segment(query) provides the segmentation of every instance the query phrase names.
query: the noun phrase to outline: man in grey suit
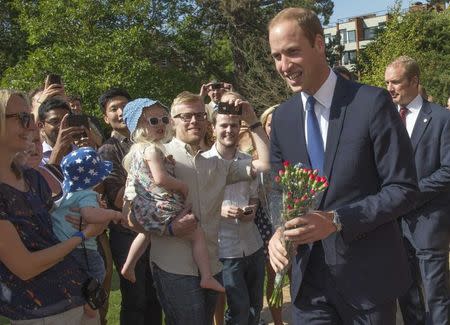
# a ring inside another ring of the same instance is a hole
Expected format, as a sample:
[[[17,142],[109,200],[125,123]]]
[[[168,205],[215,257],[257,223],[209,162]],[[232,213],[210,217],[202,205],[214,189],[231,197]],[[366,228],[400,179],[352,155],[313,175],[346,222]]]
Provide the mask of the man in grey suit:
[[[429,102],[420,96],[418,87],[419,83],[420,71],[417,62],[409,57],[403,56],[396,59],[386,67],[385,76],[386,87],[395,103],[409,135],[412,143],[420,191],[415,209],[403,217],[401,221],[405,246],[407,250],[411,269],[415,281],[406,294],[399,299],[401,309],[405,324],[449,324],[450,312],[450,294],[448,278],[448,252],[450,235],[450,112],[444,108]],[[426,315],[424,302],[420,285],[422,282],[425,293],[425,301],[428,311]]]
[[[396,299],[410,287],[411,279],[397,218],[410,210],[415,201],[417,184],[410,141],[387,90],[349,81],[335,74],[326,63],[323,29],[317,16],[309,10],[298,8],[288,8],[276,15],[269,24],[269,43],[277,71],[296,94],[278,107],[272,118],[271,145],[271,161],[274,171],[279,171],[282,161],[298,162],[315,169],[328,178],[329,187],[318,199],[317,211],[287,221],[285,235],[297,248],[296,256],[292,258],[291,295],[295,311],[294,324],[370,324],[395,325]],[[282,234],[279,228],[272,238],[269,245],[271,263],[276,271],[287,266],[286,252],[282,244]]]

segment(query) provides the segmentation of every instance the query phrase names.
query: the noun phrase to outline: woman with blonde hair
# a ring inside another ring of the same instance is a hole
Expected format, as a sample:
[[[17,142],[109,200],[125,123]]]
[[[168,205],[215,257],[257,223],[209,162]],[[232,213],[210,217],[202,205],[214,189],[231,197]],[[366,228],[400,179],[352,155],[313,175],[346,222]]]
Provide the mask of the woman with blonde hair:
[[[82,286],[88,279],[87,274],[81,271],[73,260],[65,257],[85,239],[96,236],[104,230],[105,224],[90,224],[82,231],[75,231],[71,238],[60,242],[53,233],[49,209],[53,206],[52,193],[44,178],[34,169],[24,169],[13,161],[18,153],[29,150],[32,144],[33,136],[36,127],[27,97],[19,92],[6,89],[0,89],[0,146],[3,150],[0,159],[0,314],[10,319],[12,324],[98,324],[98,318],[89,319],[85,315],[83,309],[86,299],[82,291]]]

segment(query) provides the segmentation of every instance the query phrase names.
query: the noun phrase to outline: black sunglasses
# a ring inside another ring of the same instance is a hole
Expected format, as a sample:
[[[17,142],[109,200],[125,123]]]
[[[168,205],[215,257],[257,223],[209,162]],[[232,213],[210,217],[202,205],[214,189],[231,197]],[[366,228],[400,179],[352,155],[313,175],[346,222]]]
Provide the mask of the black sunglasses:
[[[14,117],[20,120],[22,127],[26,129],[30,128],[32,122],[34,122],[34,116],[32,113],[24,112],[18,112],[20,113],[9,114],[5,114],[5,118],[10,118]]]
[[[169,118],[168,116],[164,116],[160,118],[154,117],[152,117],[147,119],[150,124],[153,125],[158,125],[160,121],[164,124],[169,124]]]

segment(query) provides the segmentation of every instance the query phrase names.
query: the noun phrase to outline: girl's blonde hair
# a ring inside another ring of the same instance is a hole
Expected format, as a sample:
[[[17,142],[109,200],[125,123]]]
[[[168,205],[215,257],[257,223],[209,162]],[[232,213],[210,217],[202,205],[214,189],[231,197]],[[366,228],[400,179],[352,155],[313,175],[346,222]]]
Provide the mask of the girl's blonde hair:
[[[131,165],[132,158],[136,153],[141,152],[148,146],[154,146],[158,148],[162,149],[162,144],[166,143],[172,139],[173,133],[173,129],[172,120],[170,120],[170,123],[166,125],[165,129],[165,133],[162,139],[157,141],[150,136],[149,132],[147,127],[138,122],[138,125],[135,130],[130,137],[133,144],[130,149],[130,150],[123,159],[122,164],[128,173]],[[146,108],[143,108],[140,119],[143,113]],[[157,105],[155,105],[150,108],[157,107]],[[158,106],[166,109],[162,106]]]

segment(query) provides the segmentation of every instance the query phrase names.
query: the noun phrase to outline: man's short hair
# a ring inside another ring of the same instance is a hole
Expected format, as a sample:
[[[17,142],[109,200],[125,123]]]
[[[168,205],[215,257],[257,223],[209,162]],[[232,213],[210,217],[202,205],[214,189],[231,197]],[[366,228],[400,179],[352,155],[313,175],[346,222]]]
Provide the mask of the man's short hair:
[[[418,81],[420,80],[420,69],[418,64],[417,61],[412,58],[408,56],[400,56],[393,61],[388,65],[388,69],[390,67],[396,67],[400,66],[404,68],[405,72],[405,76],[410,80],[415,77],[417,77]]]
[[[131,97],[129,93],[125,90],[121,88],[110,88],[99,97],[99,104],[102,111],[105,116],[106,112],[106,107],[109,101],[113,99],[115,97],[125,97],[129,102],[131,99]]]
[[[182,92],[176,96],[171,105],[171,115],[172,117],[176,115],[177,114],[176,110],[176,106],[183,104],[200,103],[204,104],[203,98],[200,96],[196,94],[192,93],[188,91],[184,91]]]
[[[39,107],[38,112],[38,120],[42,122],[45,121],[47,113],[52,110],[57,109],[62,109],[67,110],[68,113],[72,112],[71,111],[69,104],[63,99],[59,97],[51,97],[43,102]]]
[[[271,20],[268,25],[268,29],[269,31],[277,24],[283,21],[296,21],[310,43],[312,47],[314,47],[316,35],[321,35],[324,39],[324,34],[322,26],[320,21],[317,15],[312,11],[308,9],[302,8],[294,8],[290,7],[292,8],[287,8],[281,11],[273,18]]]
[[[81,96],[77,95],[78,94],[74,94],[69,96],[68,97],[68,101],[70,102],[79,101],[81,105],[82,103]]]

